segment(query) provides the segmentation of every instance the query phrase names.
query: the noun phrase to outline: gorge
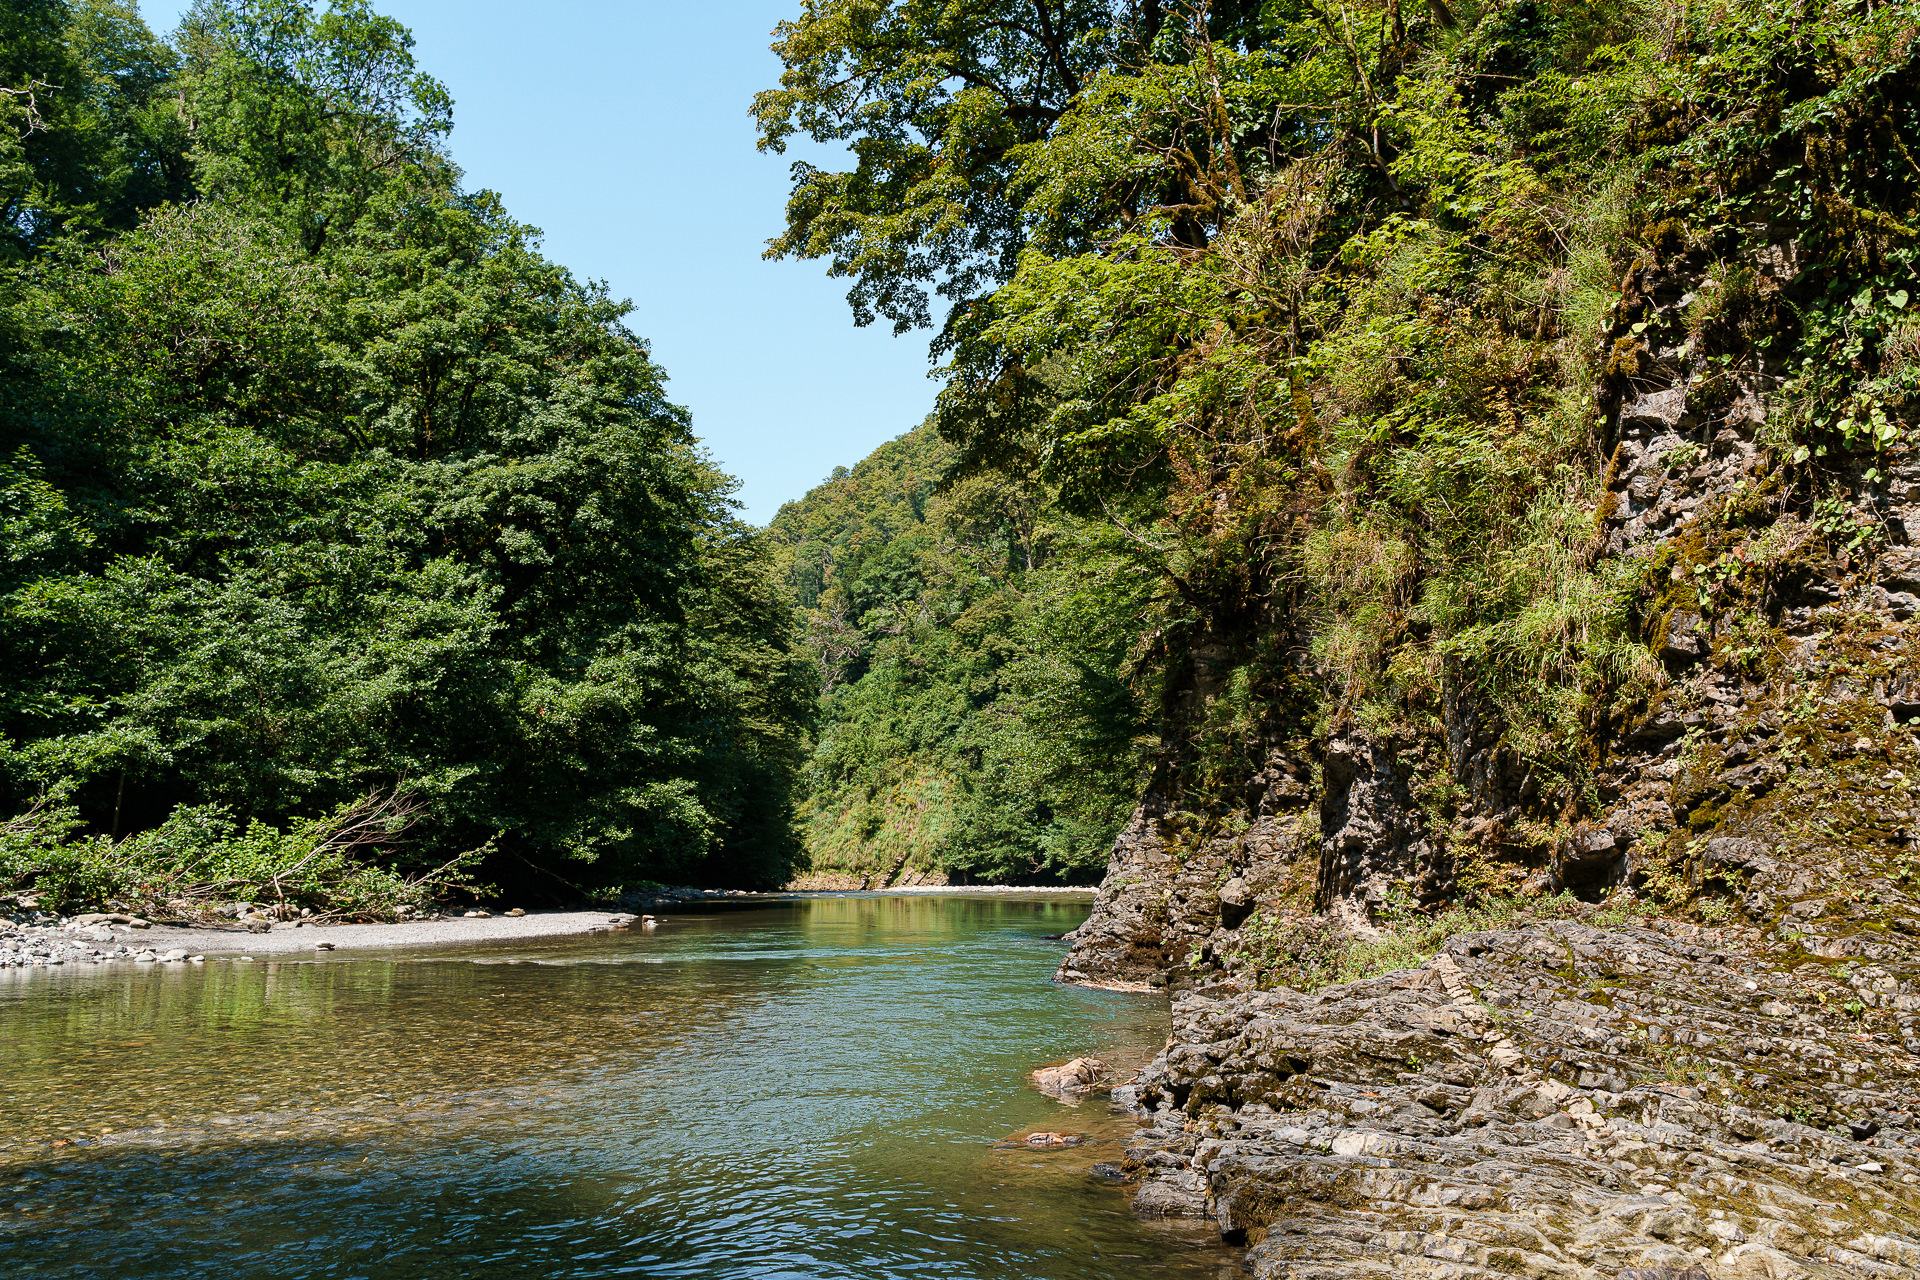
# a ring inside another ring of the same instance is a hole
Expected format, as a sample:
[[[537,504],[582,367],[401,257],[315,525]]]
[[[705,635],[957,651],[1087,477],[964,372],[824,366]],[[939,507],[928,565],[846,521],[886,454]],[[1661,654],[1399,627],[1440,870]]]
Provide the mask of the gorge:
[[[1908,0],[1103,3],[1099,0],[810,0],[772,33],[780,80],[750,104],[761,152],[790,157],[788,204],[768,256],[824,263],[859,323],[928,330],[940,395],[928,420],[749,528],[620,303],[551,262],[492,192],[466,190],[444,147],[451,106],[398,25],[360,5],[204,4],[169,43],[113,0],[10,0],[7,38],[0,558],[0,891],[27,913],[130,912],[203,923],[244,898],[274,924],[388,920],[508,901],[621,905],[671,882],[750,891],[1093,886],[1090,914],[1043,909],[1066,951],[900,942],[947,977],[915,1023],[1025,1009],[1020,1054],[942,1039],[1012,1082],[1044,1060],[1113,1055],[1123,1120],[1045,1158],[1119,1157],[1070,1195],[1114,1249],[1183,1241],[1127,1262],[1302,1279],[1724,1280],[1912,1276],[1920,1262],[1920,691],[1911,672],[1920,599],[1920,70],[1920,8]],[[1061,1276],[1102,1265],[1027,1243],[983,1269]],[[945,1246],[826,1267],[962,1266]],[[902,1014],[865,986],[835,993],[879,1027]],[[904,898],[804,898],[803,919]]]

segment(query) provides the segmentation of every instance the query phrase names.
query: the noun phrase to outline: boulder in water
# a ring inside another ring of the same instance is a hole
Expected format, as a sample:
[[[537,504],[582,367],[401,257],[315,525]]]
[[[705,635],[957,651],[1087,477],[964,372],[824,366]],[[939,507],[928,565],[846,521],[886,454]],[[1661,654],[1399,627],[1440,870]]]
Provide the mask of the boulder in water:
[[[1082,1057],[1074,1059],[1062,1065],[1042,1067],[1031,1074],[1037,1086],[1042,1092],[1055,1096],[1083,1093],[1094,1086],[1106,1071],[1106,1065],[1098,1059]]]

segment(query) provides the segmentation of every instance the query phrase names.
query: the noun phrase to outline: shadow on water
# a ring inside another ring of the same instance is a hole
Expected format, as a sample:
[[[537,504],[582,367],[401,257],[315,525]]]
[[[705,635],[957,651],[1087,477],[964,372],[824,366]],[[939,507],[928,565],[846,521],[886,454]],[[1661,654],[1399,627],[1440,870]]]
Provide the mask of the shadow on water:
[[[1057,947],[1039,940],[1082,919],[1086,901],[871,897],[813,899],[673,921],[660,932],[403,955],[335,953],[325,959],[34,973],[0,991],[0,1251],[13,1275],[158,1277],[723,1276],[756,1277],[1224,1277],[1240,1271],[1207,1235],[1152,1230],[1133,1221],[1121,1196],[1087,1176],[1093,1161],[1117,1158],[1131,1126],[1097,1100],[1066,1110],[1025,1085],[1032,1066],[1088,1051],[1121,1062],[1143,1062],[1165,1035],[1165,1006],[1151,999],[1051,985]],[[995,1147],[1009,1135],[1038,1128],[1077,1130],[1084,1146],[1047,1152]]]

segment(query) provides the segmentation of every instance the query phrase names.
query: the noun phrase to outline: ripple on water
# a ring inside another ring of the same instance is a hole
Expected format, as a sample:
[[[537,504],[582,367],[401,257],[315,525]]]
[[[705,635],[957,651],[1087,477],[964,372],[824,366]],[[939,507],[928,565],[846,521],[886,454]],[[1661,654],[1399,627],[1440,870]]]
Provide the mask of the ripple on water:
[[[736,1276],[741,1277],[1217,1277],[1239,1274],[1237,1260],[1202,1234],[1154,1230],[1133,1221],[1119,1195],[1086,1176],[1093,1161],[1117,1158],[1131,1126],[1096,1102],[1068,1112],[1024,1085],[1030,1067],[1088,1051],[1113,1061],[1144,1061],[1165,1034],[1165,1008],[1146,998],[1051,985],[1058,949],[1037,939],[1079,923],[1086,901],[903,897],[809,899],[759,910],[674,919],[660,931],[451,952],[37,974],[0,992],[0,1252],[14,1275],[95,1275],[107,1258],[115,1275],[138,1277]],[[998,1144],[1035,1127],[1080,1131],[1084,1145],[1049,1152]]]

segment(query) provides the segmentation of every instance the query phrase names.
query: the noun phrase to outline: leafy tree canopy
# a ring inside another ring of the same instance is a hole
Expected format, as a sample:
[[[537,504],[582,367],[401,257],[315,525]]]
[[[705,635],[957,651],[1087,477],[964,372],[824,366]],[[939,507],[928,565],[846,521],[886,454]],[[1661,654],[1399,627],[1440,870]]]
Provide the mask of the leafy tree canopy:
[[[929,422],[782,509],[768,531],[817,667],[821,695],[816,745],[805,773],[804,830],[814,871],[884,884],[908,873],[942,872],[962,880],[998,882],[1087,882],[1104,866],[1108,846],[1138,794],[1149,742],[1142,737],[1142,697],[1126,639],[1157,611],[1151,583],[1098,527],[1065,519],[1037,486],[979,479],[936,489],[954,454]]]
[[[62,800],[108,841],[165,824],[181,805],[216,814],[194,829],[302,831],[371,792],[407,793],[410,833],[378,847],[386,866],[435,865],[464,849],[491,848],[483,876],[562,889],[664,877],[777,885],[799,858],[789,796],[811,692],[759,539],[732,515],[731,482],[705,458],[621,302],[548,260],[492,192],[463,190],[440,145],[452,121],[445,91],[414,67],[406,30],[364,6],[261,2],[197,5],[171,49],[148,38],[130,9],[36,7],[19,21],[97,86],[132,80],[190,167],[187,189],[100,187],[145,204],[123,227],[48,196],[53,124],[23,134],[31,195],[12,224],[23,259],[6,276],[4,400],[0,409],[0,785],[16,808]],[[119,110],[110,94],[70,106],[75,131]],[[101,185],[99,150],[61,154]]]

